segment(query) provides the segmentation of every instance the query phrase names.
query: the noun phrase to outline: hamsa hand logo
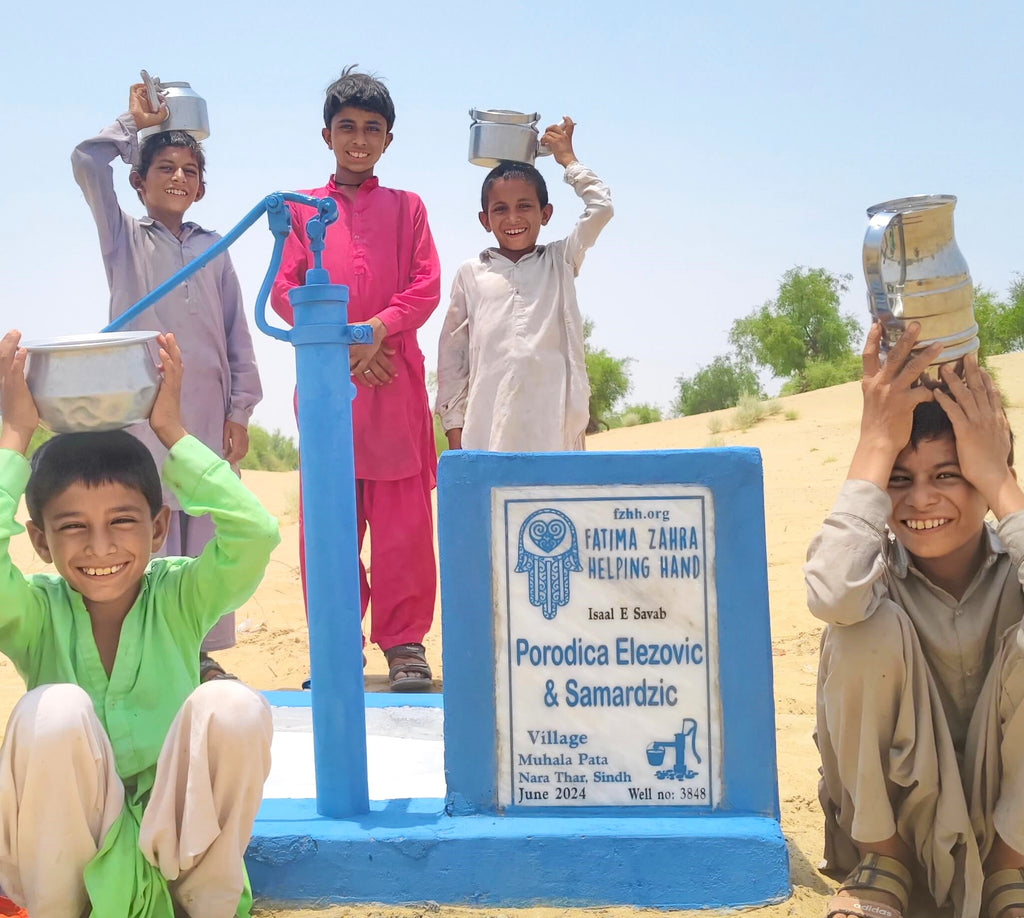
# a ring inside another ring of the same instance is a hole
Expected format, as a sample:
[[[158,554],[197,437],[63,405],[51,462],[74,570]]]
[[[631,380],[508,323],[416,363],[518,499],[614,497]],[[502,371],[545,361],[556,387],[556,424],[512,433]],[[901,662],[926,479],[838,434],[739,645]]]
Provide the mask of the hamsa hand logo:
[[[581,571],[576,530],[570,519],[562,512],[552,508],[544,508],[530,514],[520,528],[518,544],[518,558],[515,571],[528,573],[530,603],[541,609],[546,619],[554,619],[560,606],[568,604],[570,592],[570,573]]]

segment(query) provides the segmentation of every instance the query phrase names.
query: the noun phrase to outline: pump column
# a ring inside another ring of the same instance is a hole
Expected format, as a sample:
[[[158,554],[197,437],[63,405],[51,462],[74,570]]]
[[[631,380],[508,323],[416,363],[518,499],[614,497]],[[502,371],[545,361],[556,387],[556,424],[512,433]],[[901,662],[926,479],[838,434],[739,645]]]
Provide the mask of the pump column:
[[[351,402],[356,391],[350,379],[348,345],[373,341],[370,325],[347,325],[348,287],[326,283],[328,272],[313,268],[307,272],[306,284],[288,291],[295,322],[288,336],[295,348],[301,480],[303,506],[314,751],[318,814],[334,819],[369,813],[366,755],[365,716]]]

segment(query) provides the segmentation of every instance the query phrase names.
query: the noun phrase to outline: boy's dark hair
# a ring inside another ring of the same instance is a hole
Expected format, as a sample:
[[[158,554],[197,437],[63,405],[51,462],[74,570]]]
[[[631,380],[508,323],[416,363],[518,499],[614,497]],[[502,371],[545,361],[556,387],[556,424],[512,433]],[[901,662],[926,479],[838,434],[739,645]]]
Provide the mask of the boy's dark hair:
[[[140,440],[122,430],[101,432],[61,434],[44,443],[32,456],[31,472],[25,493],[26,504],[30,517],[38,526],[42,527],[42,512],[49,501],[73,484],[82,483],[88,487],[109,483],[119,484],[142,493],[154,518],[163,504],[162,490],[156,465],[147,447]]]
[[[154,134],[144,139],[140,147],[138,161],[133,167],[132,171],[137,172],[140,176],[145,177],[157,154],[166,147],[176,147],[188,149],[194,155],[199,171],[200,182],[204,181],[205,171],[205,155],[200,142],[192,135],[186,131],[172,130]]]
[[[387,87],[378,78],[355,70],[357,65],[350,65],[343,70],[339,78],[327,88],[323,112],[325,125],[329,131],[333,117],[343,108],[349,106],[380,115],[386,120],[387,131],[391,131],[395,121],[395,108]]]
[[[508,178],[524,180],[533,184],[536,190],[541,209],[549,204],[548,192],[545,181],[541,174],[534,166],[514,161],[503,161],[489,172],[483,183],[481,193],[481,210],[486,213],[488,209],[489,195],[490,189],[497,181]]]
[[[949,437],[955,439],[955,433],[951,422],[945,411],[937,401],[929,401],[917,405],[914,410],[909,445],[916,450],[920,442]],[[1014,463],[1014,434],[1010,428],[1010,448],[1006,463],[1012,467]]]

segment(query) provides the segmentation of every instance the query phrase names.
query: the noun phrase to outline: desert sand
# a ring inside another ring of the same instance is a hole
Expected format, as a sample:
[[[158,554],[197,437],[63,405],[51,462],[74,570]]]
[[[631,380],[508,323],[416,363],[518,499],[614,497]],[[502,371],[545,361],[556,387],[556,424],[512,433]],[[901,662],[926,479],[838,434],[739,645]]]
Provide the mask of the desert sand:
[[[792,897],[782,903],[749,911],[760,918],[818,918],[835,884],[815,869],[821,858],[822,820],[816,796],[816,752],[812,741],[815,678],[820,625],[806,610],[801,568],[807,544],[827,512],[844,476],[857,438],[861,400],[859,383],[778,399],[780,411],[744,431],[734,427],[734,410],[609,431],[588,439],[588,449],[618,451],[703,448],[709,446],[754,446],[763,456],[779,786],[783,827],[791,862]],[[238,646],[216,655],[220,661],[252,686],[263,689],[298,688],[308,669],[308,649],[298,572],[297,473],[244,472],[244,481],[281,521],[282,541],[255,596],[237,614]],[[426,904],[418,906],[331,906],[323,910],[258,911],[259,916],[338,918],[383,918],[387,916],[458,918],[491,915],[551,918],[564,915],[579,918],[645,918],[689,913],[619,908],[470,909]],[[1024,353],[992,358],[1000,386],[1009,401],[1008,415],[1017,433],[1024,434]],[[10,663],[0,657],[0,724],[24,689]],[[387,690],[383,654],[370,649],[365,679],[368,691]],[[25,571],[45,570],[24,536],[17,536],[11,548],[16,561]],[[440,615],[436,613],[434,626],[425,643],[436,678],[442,676]]]

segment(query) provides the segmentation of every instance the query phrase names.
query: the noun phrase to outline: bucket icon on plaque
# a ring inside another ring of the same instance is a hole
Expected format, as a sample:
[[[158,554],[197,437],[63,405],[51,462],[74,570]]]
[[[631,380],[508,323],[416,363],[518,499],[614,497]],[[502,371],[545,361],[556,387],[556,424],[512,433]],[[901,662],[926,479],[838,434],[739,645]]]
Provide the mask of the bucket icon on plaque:
[[[664,765],[667,751],[672,750],[674,758],[673,766],[656,772],[656,778],[664,780],[681,780],[695,778],[698,773],[687,766],[688,758],[692,757],[693,763],[698,765],[702,760],[696,748],[697,721],[693,718],[685,718],[682,723],[681,732],[675,734],[672,741],[652,741],[646,748],[648,764],[659,769]]]
[[[528,573],[529,603],[541,609],[545,619],[555,619],[558,609],[568,603],[570,595],[570,573],[581,571],[576,529],[571,520],[561,511],[551,508],[544,508],[531,513],[524,521],[519,531],[516,573]]]

